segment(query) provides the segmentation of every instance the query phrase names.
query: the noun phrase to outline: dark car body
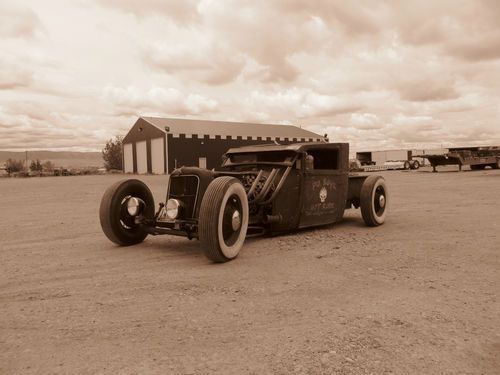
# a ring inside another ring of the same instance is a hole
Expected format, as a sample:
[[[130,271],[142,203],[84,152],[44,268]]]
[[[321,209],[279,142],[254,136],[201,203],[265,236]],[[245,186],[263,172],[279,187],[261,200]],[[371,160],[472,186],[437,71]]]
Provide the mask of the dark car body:
[[[263,171],[261,178],[274,179],[269,183],[270,195],[262,199],[249,199],[250,211],[250,225],[259,227],[266,231],[285,231],[301,228],[332,223],[341,219],[346,205],[348,190],[348,145],[340,143],[334,144],[305,143],[286,146],[276,145],[250,146],[230,150],[226,153],[222,167],[217,172],[193,167],[182,167],[175,170],[170,176],[166,200],[174,198],[189,202],[184,216],[174,223],[166,221],[164,226],[184,230],[184,221],[190,224],[196,221],[205,190],[214,179],[221,176],[232,176],[241,180],[245,189],[250,189],[252,177]],[[315,151],[320,151],[333,157],[328,165],[324,165],[322,169],[306,169],[305,156]],[[326,189],[326,199],[322,202],[320,198],[321,189]],[[255,161],[244,157],[258,155],[262,157]]]

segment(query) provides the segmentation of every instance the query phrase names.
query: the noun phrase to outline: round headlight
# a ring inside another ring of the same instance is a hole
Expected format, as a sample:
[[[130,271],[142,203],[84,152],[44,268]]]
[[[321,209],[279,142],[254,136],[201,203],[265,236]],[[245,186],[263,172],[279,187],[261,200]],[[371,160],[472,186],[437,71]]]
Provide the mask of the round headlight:
[[[180,207],[181,206],[180,202],[176,199],[170,199],[167,201],[166,208],[166,213],[168,218],[174,220],[172,219],[176,219],[179,215]]]
[[[127,210],[130,216],[136,216],[139,212],[140,207],[140,203],[138,199],[134,197],[132,197],[127,200]]]

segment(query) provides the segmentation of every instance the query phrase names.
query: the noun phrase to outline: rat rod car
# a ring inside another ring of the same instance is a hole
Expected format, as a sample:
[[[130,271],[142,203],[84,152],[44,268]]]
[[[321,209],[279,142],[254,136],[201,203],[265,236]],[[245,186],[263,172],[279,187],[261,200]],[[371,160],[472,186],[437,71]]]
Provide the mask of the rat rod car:
[[[287,232],[296,229],[335,223],[341,220],[346,208],[361,208],[362,217],[368,226],[377,226],[383,224],[387,215],[388,192],[384,178],[380,176],[349,175],[349,143],[300,143],[287,145],[257,145],[231,149],[224,155],[222,166],[217,170],[210,170],[193,167],[183,167],[176,169],[168,176],[166,203],[160,203],[159,208],[155,214],[152,192],[144,183],[136,179],[131,179],[120,181],[109,187],[103,196],[100,207],[100,222],[105,235],[114,243],[124,246],[142,242],[147,235],[171,234],[199,239],[206,257],[215,262],[225,262],[237,257],[246,237],[269,233]]]

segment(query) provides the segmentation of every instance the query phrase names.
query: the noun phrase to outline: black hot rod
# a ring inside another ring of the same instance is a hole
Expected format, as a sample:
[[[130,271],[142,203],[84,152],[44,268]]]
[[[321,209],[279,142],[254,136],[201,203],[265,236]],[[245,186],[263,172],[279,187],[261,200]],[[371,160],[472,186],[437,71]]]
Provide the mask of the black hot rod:
[[[193,167],[183,167],[176,169],[168,176],[166,202],[160,204],[155,214],[153,195],[149,188],[142,182],[136,179],[119,181],[107,189],[100,203],[100,222],[105,235],[116,244],[126,246],[142,242],[147,235],[171,234],[199,239],[206,257],[215,262],[226,262],[237,256],[247,236],[290,231],[296,229],[335,223],[341,220],[346,208],[361,208],[362,217],[368,226],[377,226],[383,224],[387,215],[388,192],[384,178],[380,176],[349,175],[349,145],[345,143],[300,143],[288,145],[257,145],[231,149],[224,155],[222,166],[217,170],[210,170]]]

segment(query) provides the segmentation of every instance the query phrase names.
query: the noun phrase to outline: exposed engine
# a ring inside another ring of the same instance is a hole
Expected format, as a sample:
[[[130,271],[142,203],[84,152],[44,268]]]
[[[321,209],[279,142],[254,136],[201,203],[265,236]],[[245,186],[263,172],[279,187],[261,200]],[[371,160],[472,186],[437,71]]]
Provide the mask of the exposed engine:
[[[241,181],[246,191],[248,192],[257,178],[257,175],[253,174],[246,174],[241,177]],[[267,176],[263,173],[257,183],[253,192],[253,196],[256,196],[260,194],[264,186],[266,179],[267,181]]]

